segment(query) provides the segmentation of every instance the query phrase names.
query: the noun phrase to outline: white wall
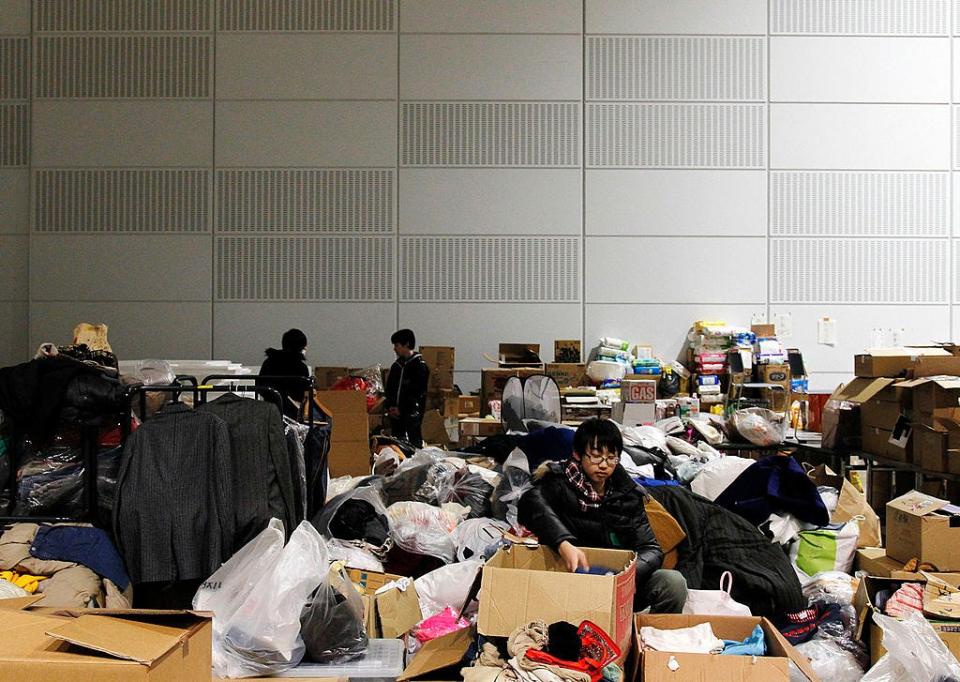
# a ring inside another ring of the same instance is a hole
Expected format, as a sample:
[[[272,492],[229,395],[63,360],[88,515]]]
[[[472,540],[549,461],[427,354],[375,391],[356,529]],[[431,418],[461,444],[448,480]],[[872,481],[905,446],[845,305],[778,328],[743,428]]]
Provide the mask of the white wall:
[[[944,341],[955,333],[955,174],[955,43],[960,37],[960,6],[945,0],[474,0],[303,0],[262,7],[252,0],[170,2],[160,19],[126,13],[89,15],[82,0],[61,0],[62,13],[31,12],[28,0],[0,4],[0,57],[33,42],[30,57],[0,59],[4,73],[33,74],[33,90],[0,88],[0,112],[18,111],[19,119],[0,117],[3,135],[31,133],[32,150],[0,155],[1,361],[20,359],[40,340],[66,341],[76,320],[105,321],[121,356],[224,357],[255,363],[290,325],[308,332],[311,363],[338,365],[390,360],[389,335],[397,326],[413,326],[423,344],[456,345],[460,385],[473,389],[499,341],[538,341],[549,350],[555,338],[626,336],[673,358],[692,320],[711,317],[748,325],[753,315],[792,317],[792,344],[803,349],[816,386],[830,387],[850,372],[853,353],[871,344],[875,329],[896,330],[904,342]],[[837,320],[837,345],[817,345],[817,320],[826,314]]]

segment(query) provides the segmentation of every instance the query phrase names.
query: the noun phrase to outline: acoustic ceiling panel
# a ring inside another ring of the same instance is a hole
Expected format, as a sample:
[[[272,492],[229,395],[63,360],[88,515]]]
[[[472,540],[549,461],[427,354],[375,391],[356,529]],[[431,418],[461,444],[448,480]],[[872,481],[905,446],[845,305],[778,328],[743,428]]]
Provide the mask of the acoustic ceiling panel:
[[[948,173],[874,172],[814,172],[772,172],[771,177],[771,196],[770,227],[772,235],[816,236],[940,237],[947,236],[949,229],[949,204],[950,190]]]
[[[766,112],[764,105],[674,104],[589,104],[587,111],[587,166],[592,167],[698,167],[765,168]]]
[[[145,170],[135,169],[52,169],[34,172],[33,192],[34,230],[38,232],[116,232],[129,233],[180,232],[192,233],[209,231],[209,171],[194,169]]]
[[[841,34],[860,35],[945,35],[949,33],[949,0],[771,0],[770,12],[771,16],[770,25],[772,33]]]
[[[29,98],[29,39],[25,37],[5,37],[0,39],[0,100],[24,100]]]
[[[37,38],[34,92],[36,98],[205,98],[210,96],[212,37],[199,35],[175,36],[158,35],[108,36],[45,36]]]
[[[393,299],[394,241],[388,237],[220,237],[216,239],[216,301],[242,300],[261,301],[382,301]]]
[[[700,37],[596,36],[587,38],[587,99],[600,100],[762,100],[765,96],[765,68],[764,37]]]
[[[577,102],[404,102],[402,108],[401,139],[403,166],[579,166],[579,148],[580,108]]]
[[[394,230],[394,215],[395,171],[391,169],[240,169],[217,171],[217,231],[221,233],[232,232],[357,232],[388,233]]]
[[[224,31],[394,31],[395,0],[219,0],[219,30]]]
[[[212,0],[38,0],[34,3],[34,30],[38,32],[54,31],[73,32],[119,32],[164,31],[182,32],[211,30],[210,13]]]
[[[778,239],[771,239],[771,303],[946,303],[949,299],[948,240],[864,239]]]
[[[580,299],[580,239],[571,238],[524,237],[411,237],[401,239],[400,266],[400,300],[405,301],[451,301],[574,302]]]

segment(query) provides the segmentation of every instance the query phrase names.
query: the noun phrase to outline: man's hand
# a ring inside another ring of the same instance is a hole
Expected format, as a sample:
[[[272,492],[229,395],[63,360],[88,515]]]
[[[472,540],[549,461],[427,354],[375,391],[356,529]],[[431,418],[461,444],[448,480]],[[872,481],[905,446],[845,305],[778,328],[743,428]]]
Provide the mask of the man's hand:
[[[558,546],[558,551],[566,566],[568,571],[574,572],[579,568],[586,570],[590,569],[589,563],[584,552],[572,544],[568,541],[564,541]]]
[[[391,407],[388,411],[388,415],[391,417],[397,418],[400,416],[400,412],[398,407]]]

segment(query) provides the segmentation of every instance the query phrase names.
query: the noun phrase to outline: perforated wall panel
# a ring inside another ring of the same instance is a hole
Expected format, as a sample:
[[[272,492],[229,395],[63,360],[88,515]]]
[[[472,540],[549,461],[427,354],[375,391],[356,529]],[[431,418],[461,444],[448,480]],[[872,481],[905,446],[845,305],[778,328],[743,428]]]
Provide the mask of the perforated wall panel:
[[[219,29],[225,31],[392,31],[394,27],[394,0],[219,0]]]
[[[216,239],[216,300],[301,301],[381,301],[393,298],[394,251],[392,237],[273,237],[220,237]]]
[[[298,170],[251,169],[217,171],[218,232],[392,232],[394,225],[394,171],[385,169],[350,170],[346,169]]]
[[[578,239],[564,238],[500,238],[466,237],[462,238],[413,237],[401,239],[400,268],[400,300],[405,301],[459,301],[570,302],[579,300],[580,264],[580,243]]]
[[[117,232],[130,233],[179,232],[194,233],[208,231],[209,197],[209,173],[205,170],[186,170],[85,169],[81,170],[51,170],[35,171],[33,184],[34,230],[40,232]]]
[[[589,104],[587,111],[587,165],[594,167],[709,167],[755,168],[765,166],[765,106],[759,105],[626,104]]]
[[[491,102],[469,103],[444,102],[440,103],[404,103],[402,109],[402,165],[409,166],[579,166],[580,104],[568,102]]]
[[[884,35],[944,35],[948,33],[949,0],[771,0],[771,33],[855,34]]]
[[[212,40],[209,36],[51,36],[38,38],[36,44],[35,96],[39,98],[128,98],[204,98],[210,96],[210,56]]]
[[[949,295],[948,240],[834,239],[771,239],[771,303],[947,303]]]
[[[34,31],[92,32],[107,31],[175,31],[179,32],[196,31],[209,31],[211,27],[210,14],[212,0],[35,0],[34,4]]]
[[[660,37],[618,36],[614,37],[589,37],[587,41],[587,98],[603,100],[760,100],[764,98],[765,70],[764,37]]]
[[[9,37],[0,39],[0,100],[12,100],[27,99],[29,95],[29,39],[25,37]]]
[[[771,177],[771,233],[777,235],[817,236],[946,237],[949,229],[949,178],[947,173],[795,172],[772,172]]]
[[[29,143],[29,112],[27,104],[0,104],[0,167],[19,167],[28,165]]]

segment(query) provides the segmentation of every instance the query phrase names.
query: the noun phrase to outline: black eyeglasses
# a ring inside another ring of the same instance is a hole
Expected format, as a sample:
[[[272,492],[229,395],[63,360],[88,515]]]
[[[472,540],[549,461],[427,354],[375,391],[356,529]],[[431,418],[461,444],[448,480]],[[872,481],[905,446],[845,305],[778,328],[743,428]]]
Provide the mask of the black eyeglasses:
[[[616,454],[587,453],[586,457],[593,465],[599,465],[605,461],[610,467],[615,467],[619,462],[620,456]]]

